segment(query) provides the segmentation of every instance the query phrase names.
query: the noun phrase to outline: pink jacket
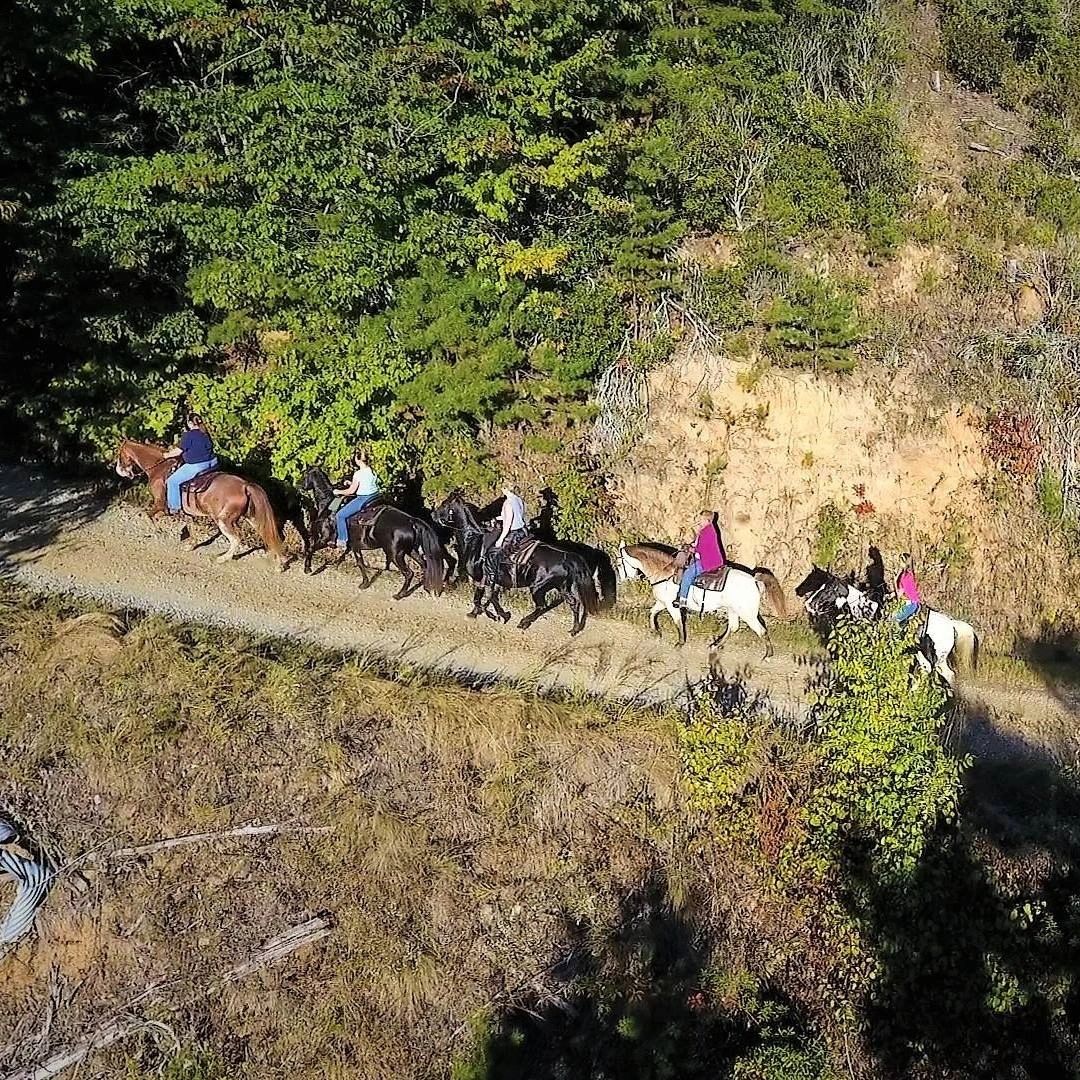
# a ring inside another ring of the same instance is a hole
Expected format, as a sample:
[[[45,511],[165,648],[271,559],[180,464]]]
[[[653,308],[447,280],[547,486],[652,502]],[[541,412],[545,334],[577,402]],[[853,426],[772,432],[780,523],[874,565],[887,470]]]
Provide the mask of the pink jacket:
[[[898,590],[910,603],[921,604],[921,596],[913,571],[906,569],[901,574],[898,581]]]
[[[711,572],[721,568],[726,564],[726,559],[718,529],[710,524],[701,530],[695,543],[695,552],[704,572]]]

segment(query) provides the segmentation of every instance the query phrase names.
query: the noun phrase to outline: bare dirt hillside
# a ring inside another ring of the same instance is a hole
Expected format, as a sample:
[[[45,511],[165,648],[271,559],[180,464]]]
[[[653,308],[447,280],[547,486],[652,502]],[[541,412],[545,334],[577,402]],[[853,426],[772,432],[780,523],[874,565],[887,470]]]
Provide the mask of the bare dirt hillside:
[[[296,564],[280,575],[258,551],[224,566],[213,561],[219,545],[192,552],[179,546],[175,525],[154,525],[136,507],[95,497],[87,486],[53,483],[14,468],[0,472],[0,559],[10,580],[37,591],[65,593],[115,606],[159,612],[172,617],[355,651],[395,665],[452,673],[474,683],[508,679],[537,687],[642,702],[668,701],[704,675],[707,666],[706,639],[699,636],[681,650],[674,647],[671,630],[659,641],[633,618],[594,618],[577,639],[568,638],[569,613],[555,611],[526,632],[485,620],[467,620],[468,597],[459,589],[436,599],[420,593],[397,603],[390,597],[399,580],[391,575],[362,592],[357,574],[333,565],[307,578]],[[1046,688],[1009,687],[981,682],[967,684],[972,703],[972,745],[986,752],[1017,754],[1029,743],[1069,753],[1080,696],[1074,687],[1048,682]],[[724,651],[724,675],[745,678],[752,690],[766,692],[779,708],[798,712],[815,660],[804,652],[783,652],[765,663],[757,639],[744,630]],[[624,588],[619,609],[644,609],[649,602],[641,592]],[[518,617],[527,610],[522,597],[512,602]],[[795,581],[785,580],[789,595]]]

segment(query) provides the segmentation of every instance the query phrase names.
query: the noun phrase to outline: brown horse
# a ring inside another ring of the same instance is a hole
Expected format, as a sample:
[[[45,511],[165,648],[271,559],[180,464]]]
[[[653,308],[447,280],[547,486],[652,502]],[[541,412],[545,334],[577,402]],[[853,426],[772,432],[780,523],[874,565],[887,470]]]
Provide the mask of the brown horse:
[[[229,551],[218,557],[219,563],[236,558],[241,544],[239,526],[242,519],[247,518],[256,530],[270,558],[276,559],[279,570],[285,570],[286,556],[280,528],[269,499],[262,487],[241,477],[215,470],[196,477],[181,488],[181,502],[184,513],[193,518],[212,520],[230,543]],[[140,471],[146,476],[153,501],[148,513],[152,519],[166,510],[166,479],[180,463],[179,457],[167,457],[161,447],[125,439],[117,452],[115,470],[120,476],[131,479]]]

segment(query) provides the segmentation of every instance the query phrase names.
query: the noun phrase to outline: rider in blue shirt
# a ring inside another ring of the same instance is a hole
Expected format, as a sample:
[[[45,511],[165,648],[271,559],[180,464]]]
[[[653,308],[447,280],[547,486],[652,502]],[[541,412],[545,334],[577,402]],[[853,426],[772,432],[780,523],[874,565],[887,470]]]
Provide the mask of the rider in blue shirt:
[[[181,510],[180,488],[183,484],[202,473],[218,467],[218,462],[214,452],[212,441],[206,430],[204,422],[198,415],[188,414],[185,425],[186,429],[177,446],[166,453],[166,457],[181,457],[181,463],[166,480],[167,509],[174,514]]]

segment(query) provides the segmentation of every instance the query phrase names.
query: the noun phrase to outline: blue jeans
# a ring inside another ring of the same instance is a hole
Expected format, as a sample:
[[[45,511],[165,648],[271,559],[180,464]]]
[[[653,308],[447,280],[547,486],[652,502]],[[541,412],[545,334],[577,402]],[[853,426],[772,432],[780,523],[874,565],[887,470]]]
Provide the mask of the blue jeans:
[[[340,546],[346,546],[348,538],[348,519],[357,513],[372,500],[376,497],[376,493],[354,496],[341,507],[335,514],[335,520],[337,541]]]
[[[170,511],[175,512],[181,510],[181,496],[180,489],[183,484],[204,472],[218,468],[218,463],[216,457],[208,461],[196,463],[181,463],[166,480],[166,497],[167,507]]]
[[[910,601],[904,605],[894,618],[898,625],[902,627],[916,614],[919,609],[919,604]]]
[[[695,556],[688,564],[683,573],[680,584],[678,594],[678,598],[680,602],[685,601],[694,582],[703,572],[700,560]]]

